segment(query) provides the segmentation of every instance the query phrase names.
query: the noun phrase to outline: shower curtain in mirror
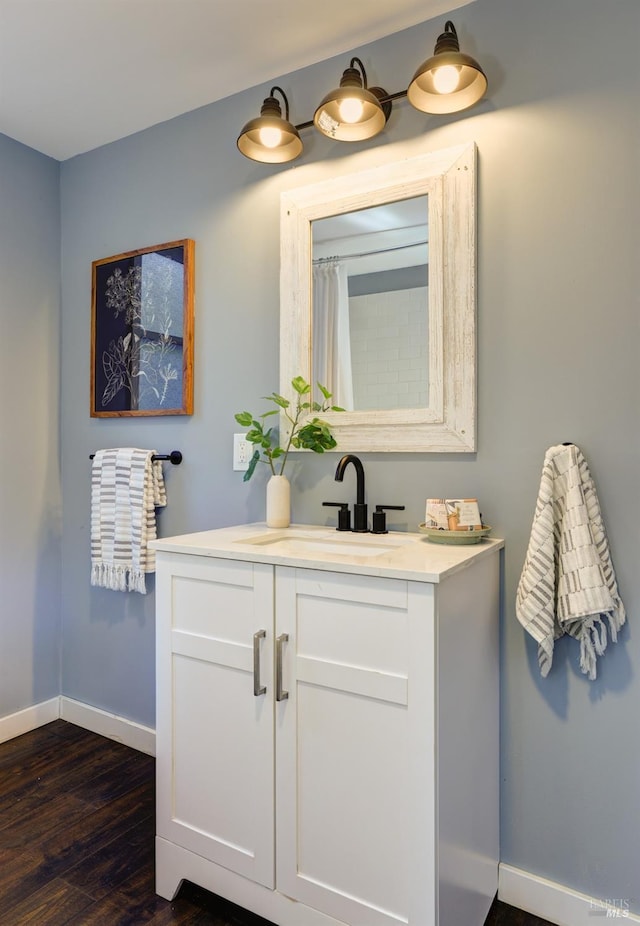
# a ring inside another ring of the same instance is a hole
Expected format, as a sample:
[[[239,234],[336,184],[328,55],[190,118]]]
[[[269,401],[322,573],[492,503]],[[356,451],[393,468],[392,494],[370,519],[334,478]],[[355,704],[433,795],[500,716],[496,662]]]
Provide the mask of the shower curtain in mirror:
[[[348,278],[345,264],[338,260],[328,259],[313,264],[313,380],[327,387],[333,394],[332,403],[349,410],[353,410],[353,392],[349,316]]]

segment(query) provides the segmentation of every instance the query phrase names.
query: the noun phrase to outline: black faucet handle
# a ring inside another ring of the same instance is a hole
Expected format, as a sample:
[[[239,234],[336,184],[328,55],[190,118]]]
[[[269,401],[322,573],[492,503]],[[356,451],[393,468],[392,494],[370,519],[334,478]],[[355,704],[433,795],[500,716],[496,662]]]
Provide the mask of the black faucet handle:
[[[328,507],[337,507],[340,509],[338,513],[338,526],[336,529],[340,531],[351,531],[351,518],[348,503],[344,502],[334,502],[326,501],[321,504]]]
[[[405,505],[376,505],[376,509],[372,517],[372,528],[371,532],[377,534],[387,533],[385,511],[390,510],[405,510]]]

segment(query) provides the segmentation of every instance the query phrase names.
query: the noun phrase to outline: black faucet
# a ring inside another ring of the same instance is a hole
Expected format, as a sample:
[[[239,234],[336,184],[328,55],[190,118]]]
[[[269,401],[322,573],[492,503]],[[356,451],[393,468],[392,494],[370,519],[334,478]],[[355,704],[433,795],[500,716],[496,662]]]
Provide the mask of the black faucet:
[[[343,482],[344,472],[349,463],[353,464],[356,471],[357,485],[357,498],[354,507],[354,532],[368,532],[368,527],[367,506],[365,503],[365,477],[363,465],[360,459],[356,456],[352,454],[347,454],[341,458],[337,466],[334,480]]]

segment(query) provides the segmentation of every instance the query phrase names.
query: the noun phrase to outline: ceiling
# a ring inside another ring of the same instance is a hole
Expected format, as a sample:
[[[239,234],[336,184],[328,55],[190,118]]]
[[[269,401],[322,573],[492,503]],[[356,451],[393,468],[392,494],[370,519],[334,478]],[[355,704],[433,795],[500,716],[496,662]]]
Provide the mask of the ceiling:
[[[0,132],[61,161],[253,86],[268,83],[283,74],[357,48],[369,42],[440,15],[474,0],[323,0],[322,5],[305,0],[0,0]]]

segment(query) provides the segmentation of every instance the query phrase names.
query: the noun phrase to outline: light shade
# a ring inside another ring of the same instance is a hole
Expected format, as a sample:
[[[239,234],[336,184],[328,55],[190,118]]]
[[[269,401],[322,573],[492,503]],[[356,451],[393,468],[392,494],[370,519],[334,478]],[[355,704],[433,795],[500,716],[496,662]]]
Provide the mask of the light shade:
[[[339,87],[326,95],[316,110],[313,121],[316,128],[323,134],[335,140],[352,142],[364,140],[375,136],[384,128],[391,109],[391,102],[380,102],[388,96],[385,91],[377,87],[368,89],[365,70],[359,58],[352,58],[349,68],[344,71]],[[355,68],[356,63],[361,71]]]
[[[429,113],[441,114],[457,112],[472,106],[484,96],[487,88],[487,79],[479,64],[471,57],[460,52],[457,34],[452,22],[446,21],[445,30],[437,40],[433,56],[426,60],[417,70],[407,90],[407,99],[418,110]]]
[[[237,146],[241,153],[248,158],[265,163],[283,163],[293,160],[302,153],[303,145],[296,127],[289,122],[289,109],[287,97],[280,87],[275,86],[271,89],[269,97],[264,100],[260,116],[250,121],[246,124],[237,140]],[[280,104],[273,94],[277,91],[282,95],[285,105],[285,118],[283,118]]]

